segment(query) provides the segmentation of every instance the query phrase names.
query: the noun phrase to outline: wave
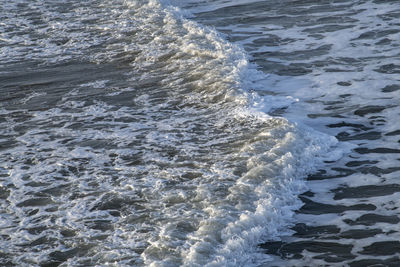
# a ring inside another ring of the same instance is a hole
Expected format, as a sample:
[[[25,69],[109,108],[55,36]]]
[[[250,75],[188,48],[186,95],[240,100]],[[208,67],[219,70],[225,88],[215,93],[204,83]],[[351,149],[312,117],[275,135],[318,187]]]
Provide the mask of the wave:
[[[260,96],[255,91],[265,86],[265,76],[250,64],[242,48],[228,42],[215,30],[190,21],[183,11],[165,2],[151,1],[115,1],[89,5],[90,9],[75,8],[71,15],[79,11],[82,19],[66,20],[66,25],[77,31],[66,32],[66,46],[73,50],[70,55],[94,63],[123,69],[125,78],[113,85],[112,92],[105,94],[114,76],[107,77],[108,69],[103,71],[102,80],[87,79],[76,89],[64,94],[57,107],[32,111],[3,109],[2,114],[17,118],[4,124],[7,131],[14,131],[23,124],[29,126],[19,133],[14,146],[6,149],[5,160],[7,166],[18,165],[8,175],[10,180],[2,185],[11,191],[8,224],[9,231],[14,231],[10,254],[16,253],[18,245],[25,242],[27,238],[24,228],[37,226],[39,218],[46,217],[47,237],[54,244],[39,251],[30,250],[29,256],[38,261],[54,259],[54,246],[60,254],[84,246],[80,255],[76,250],[63,258],[71,265],[84,263],[107,264],[165,266],[176,265],[190,266],[257,265],[272,259],[256,247],[265,240],[275,240],[290,232],[288,226],[292,223],[293,211],[303,205],[297,196],[306,190],[304,178],[326,160],[341,156],[339,149],[332,153],[338,140],[282,118],[268,115],[273,110],[288,105],[295,100],[272,95]],[[31,209],[33,192],[46,197],[33,198],[40,210],[23,219],[23,223],[16,225],[11,221],[23,217]],[[53,55],[46,64],[65,62],[65,52]],[[73,232],[65,243],[59,236],[63,231]],[[31,94],[24,100],[27,105],[41,94]],[[17,253],[14,262],[25,263],[27,259]],[[95,23],[90,24],[84,16],[88,11]],[[26,175],[36,184],[24,182]],[[26,163],[26,155],[31,155],[30,164]],[[31,233],[28,240],[38,236]],[[50,38],[58,38],[56,31]],[[24,120],[18,119],[23,112]]]

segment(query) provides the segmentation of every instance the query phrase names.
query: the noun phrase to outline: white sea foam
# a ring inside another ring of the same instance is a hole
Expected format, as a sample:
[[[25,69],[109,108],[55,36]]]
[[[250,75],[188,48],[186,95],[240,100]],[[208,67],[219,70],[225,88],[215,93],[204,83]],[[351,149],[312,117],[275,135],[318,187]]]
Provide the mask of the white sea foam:
[[[311,215],[296,215],[297,221],[312,226],[337,227],[340,232],[305,236],[285,240],[292,246],[301,245],[304,240],[312,242],[326,242],[349,244],[354,247],[346,260],[338,256],[338,266],[366,263],[370,258],[387,260],[392,257],[397,264],[396,251],[393,255],[370,257],[381,252],[362,249],[368,246],[379,247],[381,241],[399,241],[398,223],[374,221],[374,214],[397,221],[399,206],[396,194],[381,187],[397,188],[399,136],[400,125],[398,119],[399,107],[399,52],[398,23],[399,5],[394,1],[366,1],[359,3],[344,1],[334,4],[315,1],[315,5],[299,1],[286,8],[287,0],[272,6],[265,2],[263,8],[256,5],[233,8],[235,3],[225,3],[230,9],[207,7],[212,13],[193,12],[199,21],[215,26],[246,49],[265,72],[272,72],[265,81],[267,94],[289,96],[296,100],[281,113],[292,121],[299,121],[328,134],[341,136],[345,142],[339,142],[347,151],[354,149],[348,158],[331,164],[332,169],[326,168],[327,173],[307,183],[314,196],[308,196],[313,202],[329,205],[326,209],[307,207],[304,212],[316,212]],[[312,253],[304,251],[301,259],[276,261],[277,266],[336,265],[323,253]],[[348,232],[346,237],[341,238],[341,232],[364,229],[383,229],[383,233],[364,238],[353,237]],[[348,188],[352,190],[341,199],[335,199],[335,191]],[[354,205],[365,206],[334,213],[335,208],[348,208]],[[372,219],[362,223],[361,217],[369,214]],[[293,67],[294,71],[279,71],[279,68]],[[234,16],[245,21],[230,20]],[[232,11],[225,16],[226,9]],[[304,73],[295,73],[298,69]],[[319,215],[320,211],[328,213]]]
[[[89,77],[61,97],[57,107],[44,110],[4,110],[1,133],[15,143],[2,152],[6,180],[1,178],[1,186],[7,188],[9,195],[1,204],[2,234],[11,238],[3,241],[2,250],[13,263],[22,265],[39,264],[60,258],[69,266],[90,264],[127,266],[136,265],[163,266],[175,265],[194,266],[255,266],[272,259],[256,247],[260,242],[277,239],[292,232],[288,228],[293,221],[294,210],[303,205],[296,196],[307,189],[303,179],[324,161],[340,157],[340,152],[330,153],[337,144],[336,139],[285,119],[266,114],[282,108],[287,108],[297,102],[295,97],[270,94],[264,97],[255,94],[268,86],[269,79],[250,64],[243,49],[226,41],[215,30],[186,19],[178,8],[154,0],[147,3],[139,1],[111,1],[99,5],[75,3],[61,14],[54,5],[26,4],[46,15],[46,30],[36,27],[28,20],[21,22],[14,15],[7,23],[26,23],[48,37],[34,37],[27,33],[23,35],[27,46],[22,48],[16,40],[10,50],[11,60],[3,52],[0,58],[4,64],[20,60],[37,60],[44,65],[64,62],[72,58],[102,65],[112,64],[127,69],[126,80],[119,93],[108,94],[106,100],[100,92],[114,83],[105,70],[101,79]],[[120,104],[125,99],[117,98],[124,93],[131,93],[129,105]],[[39,94],[26,97],[26,105]],[[18,10],[13,4],[7,4],[10,10]],[[7,38],[14,38],[10,32]]]

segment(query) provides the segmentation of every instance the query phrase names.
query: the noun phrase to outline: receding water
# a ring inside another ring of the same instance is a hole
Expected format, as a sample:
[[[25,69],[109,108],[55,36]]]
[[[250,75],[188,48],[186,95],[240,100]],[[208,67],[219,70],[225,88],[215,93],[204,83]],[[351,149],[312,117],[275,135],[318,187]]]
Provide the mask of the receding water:
[[[252,61],[267,75],[267,85],[259,94],[271,93],[282,96],[291,96],[299,100],[279,111],[279,115],[307,125],[334,136],[343,144],[353,145],[353,150],[337,161],[329,162],[315,174],[307,178],[308,191],[299,197],[305,205],[295,213],[294,235],[259,245],[270,254],[276,255],[275,262],[267,265],[286,266],[397,266],[400,262],[398,187],[400,141],[399,102],[400,7],[397,1],[256,1],[238,5],[221,1],[210,3],[193,1],[189,6],[195,14],[195,20],[203,24],[212,25],[225,34],[227,39],[242,46],[249,54]]]

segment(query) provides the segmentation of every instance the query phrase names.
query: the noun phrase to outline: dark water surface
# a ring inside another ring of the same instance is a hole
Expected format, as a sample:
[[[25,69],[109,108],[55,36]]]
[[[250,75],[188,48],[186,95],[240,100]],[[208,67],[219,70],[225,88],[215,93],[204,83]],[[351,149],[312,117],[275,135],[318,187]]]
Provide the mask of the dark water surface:
[[[215,2],[215,9],[209,7],[209,2],[200,4],[205,10],[196,14],[195,20],[215,27],[226,34],[228,40],[242,45],[262,71],[268,74],[271,85],[266,91],[298,97],[300,101],[284,110],[280,114],[301,121],[322,131],[336,136],[339,141],[351,143],[354,147],[351,152],[339,161],[327,162],[327,166],[307,179],[310,190],[301,196],[304,205],[296,213],[297,224],[293,227],[294,235],[275,242],[267,242],[259,246],[282,260],[276,266],[396,266],[400,265],[399,206],[400,187],[399,183],[400,165],[400,75],[400,4],[396,1],[345,1],[258,1],[242,4]]]
[[[165,3],[161,1],[0,1],[0,266],[398,266],[400,262],[399,222],[400,170],[400,5],[395,1],[364,0],[360,1],[194,1]]]

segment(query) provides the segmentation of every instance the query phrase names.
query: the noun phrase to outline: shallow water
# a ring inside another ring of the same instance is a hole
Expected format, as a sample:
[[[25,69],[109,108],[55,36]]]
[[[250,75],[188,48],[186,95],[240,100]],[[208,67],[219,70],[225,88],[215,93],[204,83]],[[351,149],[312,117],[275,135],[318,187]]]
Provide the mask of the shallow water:
[[[272,259],[256,245],[284,234],[292,218],[293,210],[302,204],[296,196],[306,189],[302,179],[325,160],[323,153],[334,149],[336,139],[289,122],[286,118],[268,116],[265,112],[293,102],[293,98],[256,95],[254,89],[261,87],[265,75],[249,63],[246,53],[239,47],[226,41],[215,31],[184,18],[185,13],[165,3],[136,1],[36,2],[19,1],[5,4],[2,12],[1,89],[1,265],[123,266],[142,265],[167,266],[196,266],[230,264],[256,264]]]
[[[395,266],[399,264],[399,182],[400,124],[398,119],[400,98],[399,59],[400,45],[399,24],[400,7],[396,1],[258,1],[244,5],[214,1],[215,8],[210,8],[210,2],[201,3],[204,12],[196,13],[195,20],[213,26],[226,34],[228,40],[242,45],[262,71],[268,74],[269,87],[264,88],[267,93],[296,97],[300,100],[277,113],[294,121],[300,121],[320,131],[336,136],[341,144],[347,143],[354,146],[351,152],[338,161],[330,162],[316,174],[309,176],[307,184],[310,190],[301,196],[304,206],[297,211],[293,236],[260,245],[266,251],[277,256],[277,266],[307,266],[311,265],[344,266],[369,266],[375,264],[386,266]],[[196,11],[198,3],[194,3],[191,8]]]
[[[1,107],[0,176],[0,264],[7,266],[143,266],[275,266],[343,265],[396,264],[399,260],[398,212],[399,136],[400,126],[396,118],[399,113],[399,8],[395,1],[205,1],[170,2],[148,1],[21,1],[2,4],[0,36],[0,103]]]

